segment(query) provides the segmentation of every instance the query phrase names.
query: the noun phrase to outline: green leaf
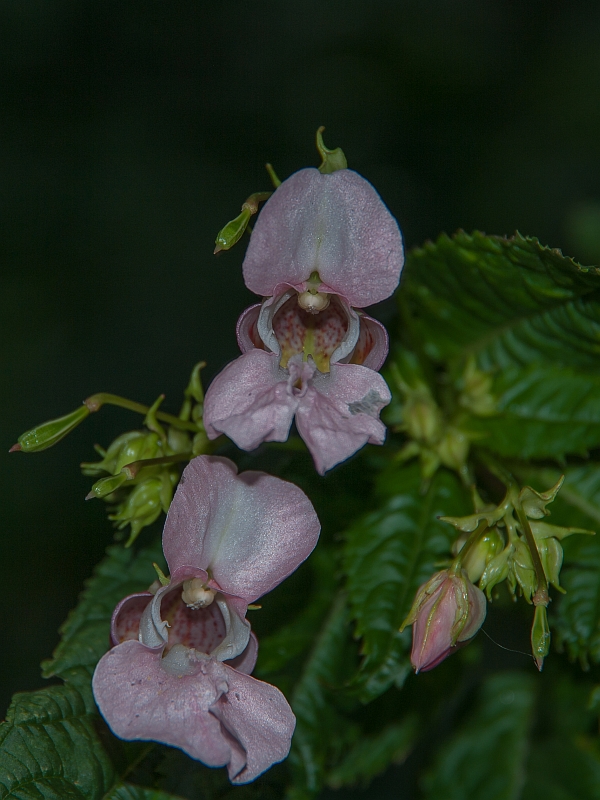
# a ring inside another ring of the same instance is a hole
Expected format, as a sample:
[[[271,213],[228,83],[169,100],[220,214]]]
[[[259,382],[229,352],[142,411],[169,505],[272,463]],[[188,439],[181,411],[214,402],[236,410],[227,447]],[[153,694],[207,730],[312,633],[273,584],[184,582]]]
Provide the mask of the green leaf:
[[[597,531],[597,536],[573,535],[563,542],[565,560],[561,575],[561,582],[567,593],[558,600],[555,607],[551,607],[551,624],[555,629],[557,646],[566,648],[571,658],[578,659],[585,668],[589,661],[600,664],[600,465],[594,462],[567,469],[564,483],[551,507],[553,524],[580,527]],[[559,472],[545,471],[537,479],[548,485]]]
[[[595,367],[600,353],[600,267],[583,268],[557,251],[544,247],[535,239],[516,235],[510,239],[460,231],[451,238],[445,235],[413,251],[408,258],[403,287],[407,296],[399,298],[408,304],[414,328],[424,342],[427,353],[435,361],[463,358],[468,352],[477,355],[480,367],[485,369],[544,361],[561,363],[582,369]]]
[[[92,800],[101,799],[114,780],[113,766],[101,743],[95,730],[96,714],[89,708],[86,700],[75,688],[67,686],[53,686],[40,691],[16,694],[8,711],[6,721],[0,725],[0,798],[14,798],[18,800]]]
[[[102,800],[181,800],[178,796],[158,790],[145,788],[126,783],[121,783],[106,795]]]
[[[504,456],[513,456],[525,459],[550,457],[555,458],[566,453],[583,454],[600,442],[600,372],[579,372],[568,367],[554,364],[536,364],[522,368],[510,366],[498,373],[493,382],[491,392],[496,399],[497,417],[472,418],[461,427],[476,433],[478,442]]]
[[[352,786],[357,785],[367,786],[371,780],[386,769],[390,764],[403,762],[414,742],[418,726],[416,716],[411,715],[401,722],[387,726],[377,734],[370,736],[364,735],[349,751],[340,764],[333,768],[329,773],[327,780],[328,785],[335,790],[345,786]]]
[[[409,653],[411,638],[410,628],[399,634],[398,629],[408,613],[417,590],[435,571],[440,561],[448,557],[455,532],[451,526],[438,520],[438,516],[460,516],[472,511],[470,498],[454,473],[444,470],[437,472],[424,494],[419,464],[397,466],[382,476],[380,482],[391,497],[379,510],[360,519],[347,533],[344,551],[344,561],[351,611],[356,623],[356,634],[362,638],[362,652],[365,656],[358,677],[362,699],[366,701],[375,698],[393,684],[400,687],[410,671]]]
[[[541,246],[537,240],[517,235],[510,239],[460,232],[451,238],[445,235],[410,254],[403,292],[399,296],[414,341],[421,341],[428,356],[436,362],[445,362],[454,378],[459,378],[470,356],[475,356],[478,368],[493,376],[491,394],[496,398],[497,416],[464,419],[460,426],[475,432],[483,445],[503,455],[525,458],[581,453],[600,444],[600,379],[597,368],[600,351],[600,268],[583,268],[556,251]]]
[[[129,594],[145,590],[157,576],[152,566],[153,561],[163,562],[159,542],[136,553],[119,545],[112,546],[107,549],[107,555],[100,563],[89,580],[77,606],[70,614],[61,628],[62,638],[51,659],[42,663],[43,677],[58,676],[69,682],[87,695],[88,701],[92,703],[90,682],[96,663],[109,647],[110,619],[115,606],[121,599]]]
[[[455,735],[442,747],[433,769],[424,780],[426,800],[515,800],[523,796],[542,796],[536,792],[532,795],[522,795],[527,754],[527,742],[531,727],[535,700],[535,681],[533,676],[517,673],[501,673],[491,677],[483,685],[477,705]]]
[[[355,659],[348,636],[349,630],[348,612],[345,595],[338,595],[316,639],[290,701],[297,719],[290,760],[295,779],[295,797],[310,797],[322,788],[326,768],[330,763],[337,760],[348,744],[357,738],[357,727],[348,721],[337,708],[336,697],[355,667]]]

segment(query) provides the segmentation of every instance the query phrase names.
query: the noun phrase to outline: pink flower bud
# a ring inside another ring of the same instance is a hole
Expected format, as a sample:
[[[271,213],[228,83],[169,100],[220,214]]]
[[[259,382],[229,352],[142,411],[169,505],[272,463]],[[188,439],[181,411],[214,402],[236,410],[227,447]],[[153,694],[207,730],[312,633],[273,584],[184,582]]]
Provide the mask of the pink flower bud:
[[[401,629],[408,624],[413,624],[413,643],[411,655],[411,661],[416,672],[427,671],[433,668],[451,654],[455,648],[473,637],[481,626],[486,616],[486,603],[484,593],[470,582],[464,569],[455,574],[445,570],[436,574],[418,590],[413,606]]]

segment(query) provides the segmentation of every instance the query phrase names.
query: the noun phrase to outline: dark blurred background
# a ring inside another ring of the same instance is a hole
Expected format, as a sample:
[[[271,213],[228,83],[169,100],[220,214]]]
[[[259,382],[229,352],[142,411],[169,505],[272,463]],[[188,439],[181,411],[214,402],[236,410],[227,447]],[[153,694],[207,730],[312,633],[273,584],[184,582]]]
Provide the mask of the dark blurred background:
[[[301,167],[319,164],[313,141],[317,126],[326,125],[325,143],[344,148],[350,165],[372,182],[400,222],[408,247],[460,227],[505,235],[518,229],[589,263],[600,262],[600,6],[597,2],[537,0],[331,0],[324,2],[159,0],[5,0],[0,6],[1,375],[2,383],[0,499],[5,519],[1,547],[3,597],[0,719],[12,692],[40,686],[38,661],[52,653],[59,626],[112,536],[102,502],[83,503],[91,481],[80,476],[78,462],[93,459],[92,443],[108,444],[119,432],[139,425],[140,417],[105,407],[56,448],[35,455],[5,454],[20,433],[41,421],[70,411],[93,391],[113,391],[149,404],[164,390],[167,410],[177,411],[192,364],[205,357],[209,377],[236,355],[234,320],[251,299],[241,279],[242,246],[217,258],[211,256],[216,233],[251,192],[270,188],[263,164],[271,160],[282,179]]]

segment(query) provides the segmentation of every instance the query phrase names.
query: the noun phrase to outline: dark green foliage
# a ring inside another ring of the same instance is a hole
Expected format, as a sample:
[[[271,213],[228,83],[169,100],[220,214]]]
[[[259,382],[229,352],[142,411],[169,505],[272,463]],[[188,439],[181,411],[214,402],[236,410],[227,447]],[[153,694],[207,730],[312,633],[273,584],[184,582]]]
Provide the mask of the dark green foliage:
[[[469,496],[454,473],[444,470],[438,471],[424,493],[418,463],[390,468],[382,477],[381,484],[388,498],[379,510],[359,520],[347,533],[344,551],[344,567],[347,575],[350,607],[356,622],[356,634],[362,638],[361,650],[364,656],[358,678],[361,695],[364,700],[374,699],[393,684],[400,688],[410,670],[408,655],[411,638],[410,629],[399,635],[398,629],[409,611],[417,588],[430,577],[439,562],[448,557],[451,543],[455,537],[454,528],[436,518],[442,515],[458,516],[471,511]]]
[[[495,399],[497,415],[481,418],[463,417],[462,426],[475,433],[482,445],[500,454],[524,458],[557,457],[567,453],[580,454],[600,444],[600,380],[597,373],[600,354],[600,268],[583,268],[554,250],[542,247],[537,240],[517,235],[511,239],[459,232],[452,238],[444,235],[410,254],[401,302],[412,340],[436,363],[445,363],[450,373],[458,378],[469,356],[474,356],[480,369],[490,373],[494,379],[491,391]]]
[[[179,800],[177,796],[158,790],[154,790],[123,783],[113,789],[103,800]]]
[[[52,686],[40,691],[15,695],[5,721],[0,727],[0,798],[14,798],[20,800],[99,800],[114,782],[114,767],[96,732],[97,716],[77,690],[69,686]]]
[[[456,734],[445,744],[425,782],[427,800],[508,800],[520,798],[524,780],[524,769],[527,756],[527,741],[531,730],[536,692],[535,676],[518,673],[500,673],[489,678],[482,688],[477,704]]]
[[[51,658],[42,664],[44,677],[58,676],[75,685],[84,693],[90,694],[90,679],[97,662],[109,647],[110,621],[113,609],[120,600],[129,594],[146,590],[156,577],[152,562],[164,563],[159,542],[136,553],[119,545],[108,547],[106,558],[99,564],[92,578],[88,581],[79,603],[69,616],[61,628],[62,639]]]

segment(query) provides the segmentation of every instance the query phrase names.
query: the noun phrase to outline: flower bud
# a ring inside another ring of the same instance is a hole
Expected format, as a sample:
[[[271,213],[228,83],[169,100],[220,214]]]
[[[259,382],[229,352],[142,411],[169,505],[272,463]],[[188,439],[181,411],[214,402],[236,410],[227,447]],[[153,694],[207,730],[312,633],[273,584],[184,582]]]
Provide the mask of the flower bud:
[[[24,433],[18,439],[18,443],[10,447],[10,452],[20,451],[27,452],[39,452],[56,444],[82,422],[89,415],[90,410],[85,404],[74,411],[62,417],[43,423],[35,428]]]
[[[408,624],[413,624],[413,643],[411,655],[411,661],[416,672],[427,671],[436,666],[450,654],[456,646],[472,638],[481,626],[486,616],[486,603],[484,594],[470,582],[464,569],[454,573],[445,570],[436,574],[418,590],[412,609],[402,626],[401,630]]]
[[[142,480],[135,486],[124,501],[117,506],[114,513],[108,517],[117,524],[117,528],[121,530],[127,526],[131,525],[131,534],[126,544],[127,548],[133,543],[143,528],[153,523],[162,511],[167,511],[172,498],[172,486],[176,476],[164,470],[158,475],[153,475]]]
[[[111,475],[117,475],[123,467],[136,461],[158,457],[164,455],[159,437],[156,433],[144,431],[129,431],[116,438],[111,444],[106,452],[100,451],[103,455],[103,459],[98,462],[85,462],[81,464],[82,474],[91,476],[100,475],[105,472]]]
[[[479,583],[480,589],[485,590],[489,600],[492,600],[491,593],[494,587],[509,577],[510,567],[510,558],[514,548],[513,544],[509,543],[502,551],[492,558],[486,566],[481,576]]]
[[[532,597],[536,590],[538,583],[530,552],[526,543],[520,539],[514,543],[514,551],[512,559],[512,566],[514,574],[525,599],[528,603],[532,603]]]
[[[537,541],[538,550],[545,574],[548,582],[561,592],[565,594],[565,590],[560,586],[560,572],[563,561],[563,548],[559,541],[554,537],[550,537]]]
[[[531,631],[531,640],[533,656],[539,671],[542,670],[544,658],[548,655],[550,647],[551,635],[548,623],[546,608],[542,605],[537,605],[535,609],[534,619]]]
[[[467,572],[468,577],[471,582],[475,583],[481,579],[485,569],[490,562],[504,547],[504,541],[497,528],[490,528],[479,539],[476,544],[469,549],[462,562],[462,566]]]

